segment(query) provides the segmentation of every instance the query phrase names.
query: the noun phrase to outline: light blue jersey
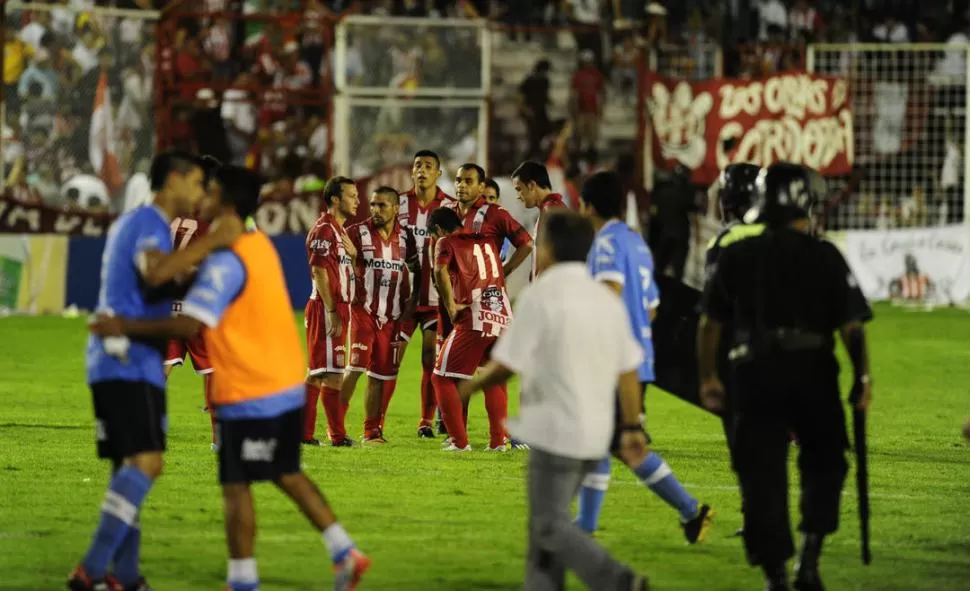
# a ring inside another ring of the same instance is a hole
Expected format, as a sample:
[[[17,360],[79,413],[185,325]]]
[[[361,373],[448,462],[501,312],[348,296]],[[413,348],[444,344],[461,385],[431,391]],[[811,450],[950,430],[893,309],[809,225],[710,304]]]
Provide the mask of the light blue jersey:
[[[102,260],[101,274],[97,313],[147,320],[168,318],[172,312],[172,299],[168,297],[151,297],[139,271],[139,259],[146,251],[155,250],[168,254],[174,249],[169,221],[163,212],[155,206],[145,205],[122,215],[110,228]],[[133,340],[122,358],[105,352],[104,339],[91,335],[88,340],[86,352],[87,379],[89,384],[110,380],[146,382],[161,388],[166,387],[163,368],[164,342],[156,343]]]
[[[660,303],[659,292],[654,279],[654,264],[651,252],[640,234],[620,221],[612,220],[602,227],[597,234],[587,261],[588,270],[596,280],[614,282],[622,285],[622,298],[626,307],[633,331],[644,351],[644,361],[638,372],[640,382],[652,382],[655,378],[650,314]]]

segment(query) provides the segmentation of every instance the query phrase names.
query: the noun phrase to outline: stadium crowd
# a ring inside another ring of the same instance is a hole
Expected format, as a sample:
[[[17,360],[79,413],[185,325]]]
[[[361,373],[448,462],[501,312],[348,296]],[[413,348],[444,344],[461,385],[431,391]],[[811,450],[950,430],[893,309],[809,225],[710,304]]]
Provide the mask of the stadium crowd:
[[[319,189],[329,175],[333,152],[331,121],[335,58],[332,22],[348,14],[492,19],[494,32],[512,44],[529,43],[546,31],[574,36],[577,59],[568,114],[573,132],[564,160],[584,163],[583,171],[605,163],[598,130],[603,117],[602,94],[629,97],[637,82],[637,62],[643,50],[671,44],[687,47],[683,72],[704,74],[711,56],[697,48],[716,42],[724,49],[724,75],[750,77],[804,65],[804,42],[967,42],[966,19],[946,16],[966,14],[966,0],[949,1],[946,11],[911,0],[864,0],[848,3],[825,0],[754,0],[726,3],[703,0],[672,2],[628,0],[207,0],[203,3],[156,0],[34,0],[35,8],[7,11],[4,51],[3,175],[6,186],[17,198],[59,205],[115,210],[123,208],[126,181],[133,176],[144,186],[147,158],[156,144],[199,151],[254,169],[273,180],[266,195],[279,198]],[[349,40],[343,75],[353,85],[376,88],[475,87],[480,80],[480,45],[475,35],[453,28],[423,27],[410,33],[375,26],[355,28]],[[461,162],[476,152],[478,123],[474,109],[413,109],[394,107],[355,107],[349,150],[357,177],[369,175],[414,150],[403,129],[422,129],[431,145],[452,146],[453,160]],[[532,122],[526,114],[527,150],[492,133],[492,169],[501,173],[520,157],[545,157],[563,128],[559,122]],[[96,92],[103,78],[110,93],[113,128],[105,148],[92,149]],[[946,123],[932,120],[932,163],[950,195],[956,186],[942,170],[952,150],[944,140]],[[156,33],[152,19],[96,11],[95,7],[166,10],[173,15]],[[963,56],[941,57],[941,71],[955,73],[951,95],[963,88]],[[121,177],[94,170],[106,149],[114,153]],[[953,199],[945,218],[959,219],[959,205]],[[635,122],[632,99],[623,106]],[[888,189],[896,194],[912,191],[907,186]]]

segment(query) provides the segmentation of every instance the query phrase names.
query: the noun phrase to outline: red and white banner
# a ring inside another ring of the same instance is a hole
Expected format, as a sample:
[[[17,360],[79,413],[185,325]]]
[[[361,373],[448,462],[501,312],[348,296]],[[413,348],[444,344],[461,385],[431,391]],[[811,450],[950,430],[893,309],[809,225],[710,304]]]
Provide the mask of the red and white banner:
[[[686,81],[649,74],[646,79],[646,103],[652,126],[654,164],[659,168],[669,169],[680,162],[692,171],[692,180],[698,184],[709,184],[716,179],[721,169],[734,162],[747,162],[764,166],[779,161],[787,161],[811,166],[826,176],[849,174],[854,160],[853,116],[846,83],[843,79],[799,72],[790,72],[759,79],[723,79],[703,81]],[[725,142],[731,140],[735,143],[728,153],[725,149]]]
[[[102,71],[99,80],[93,105],[89,139],[89,158],[94,171],[107,186],[112,194],[116,193],[124,186],[124,180],[121,174],[117,153],[117,145],[113,120],[112,107],[107,72]]]

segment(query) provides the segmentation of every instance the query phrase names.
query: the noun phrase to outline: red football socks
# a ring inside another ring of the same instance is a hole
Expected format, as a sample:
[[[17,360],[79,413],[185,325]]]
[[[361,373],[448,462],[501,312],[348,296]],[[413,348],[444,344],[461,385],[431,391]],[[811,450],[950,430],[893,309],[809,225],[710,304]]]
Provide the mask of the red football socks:
[[[433,369],[424,368],[421,381],[421,426],[431,426],[438,406],[433,381]]]
[[[303,438],[305,442],[314,438],[317,415],[317,403],[320,396],[320,389],[314,385],[306,384],[305,389],[304,426],[304,431]]]
[[[326,414],[331,442],[336,443],[342,442],[347,437],[345,427],[345,416],[350,404],[344,404],[340,398],[340,390],[327,387],[321,389],[323,402],[323,406]]]
[[[435,391],[441,411],[442,418],[447,428],[449,436],[453,439],[454,445],[460,448],[465,448],[468,444],[467,432],[462,416],[462,405],[455,380],[434,374],[432,378]]]
[[[203,374],[204,395],[205,405],[208,410],[212,435],[212,442],[216,444],[216,430],[215,426],[216,422],[216,411],[212,402],[211,396],[212,394],[212,374]]]
[[[506,433],[505,428],[505,421],[507,417],[508,407],[508,396],[507,385],[502,385],[489,387],[484,390],[485,404],[489,422],[490,438],[490,447],[495,448],[504,445]]]
[[[383,384],[383,391],[380,420],[380,429],[383,430],[388,408],[396,387],[396,379],[384,381]]]

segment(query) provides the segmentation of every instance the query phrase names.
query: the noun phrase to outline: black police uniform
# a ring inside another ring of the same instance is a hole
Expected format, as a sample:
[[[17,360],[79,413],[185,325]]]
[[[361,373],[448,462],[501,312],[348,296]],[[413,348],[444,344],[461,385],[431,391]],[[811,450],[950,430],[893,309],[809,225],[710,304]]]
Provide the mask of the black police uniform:
[[[702,312],[713,320],[732,327],[732,334],[722,334],[722,339],[731,341],[736,423],[732,459],[740,480],[744,507],[744,540],[750,564],[765,566],[784,564],[795,552],[789,524],[787,459],[789,447],[789,431],[794,431],[800,443],[798,465],[801,475],[801,532],[823,536],[837,530],[840,497],[847,470],[845,455],[848,443],[838,384],[839,367],[834,352],[834,331],[849,322],[870,320],[871,311],[840,252],[830,243],[787,227],[787,220],[782,224],[772,223],[760,233],[724,249],[702,299]]]

